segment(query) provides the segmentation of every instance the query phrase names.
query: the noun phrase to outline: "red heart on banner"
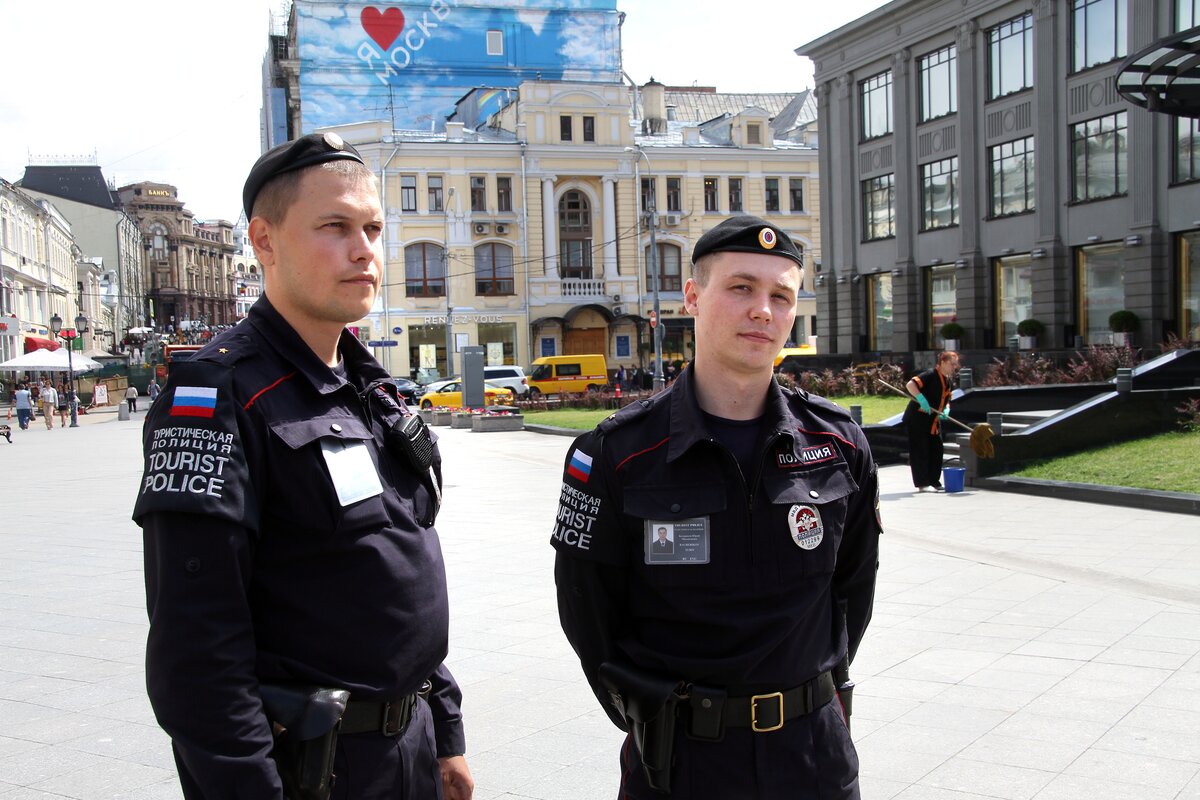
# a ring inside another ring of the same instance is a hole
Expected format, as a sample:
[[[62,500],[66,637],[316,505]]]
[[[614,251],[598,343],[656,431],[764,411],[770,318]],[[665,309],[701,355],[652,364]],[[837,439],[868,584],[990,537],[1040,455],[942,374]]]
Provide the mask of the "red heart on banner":
[[[405,18],[403,12],[398,8],[393,7],[381,12],[375,7],[367,6],[362,11],[360,17],[361,24],[366,33],[386,52],[403,31],[405,24]]]

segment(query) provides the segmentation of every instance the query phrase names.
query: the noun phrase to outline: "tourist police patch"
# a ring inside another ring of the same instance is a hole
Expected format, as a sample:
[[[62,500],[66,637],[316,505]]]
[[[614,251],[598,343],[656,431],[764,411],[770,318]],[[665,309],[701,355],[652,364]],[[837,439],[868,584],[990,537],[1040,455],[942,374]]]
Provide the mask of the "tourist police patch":
[[[795,543],[804,550],[812,550],[819,546],[823,538],[824,528],[819,512],[813,505],[792,505],[788,515],[789,532]]]

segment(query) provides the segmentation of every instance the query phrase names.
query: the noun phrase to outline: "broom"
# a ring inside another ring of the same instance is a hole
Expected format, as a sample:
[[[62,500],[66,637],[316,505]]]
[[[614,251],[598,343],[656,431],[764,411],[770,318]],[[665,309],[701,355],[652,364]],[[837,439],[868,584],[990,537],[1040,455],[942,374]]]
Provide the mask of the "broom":
[[[980,458],[993,458],[995,454],[994,446],[991,440],[995,436],[994,431],[988,423],[980,423],[973,428],[965,423],[947,415],[945,418],[970,433],[969,444],[972,451]],[[882,380],[877,378],[878,382],[895,392],[911,400],[912,396],[906,392]]]

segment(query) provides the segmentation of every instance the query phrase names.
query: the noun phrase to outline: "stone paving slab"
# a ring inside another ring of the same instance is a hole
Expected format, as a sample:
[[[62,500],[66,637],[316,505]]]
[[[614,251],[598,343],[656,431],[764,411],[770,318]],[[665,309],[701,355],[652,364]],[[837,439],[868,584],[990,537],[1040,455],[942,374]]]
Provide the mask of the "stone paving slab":
[[[1107,800],[1200,800],[1200,531],[1191,516],[976,490],[951,495],[911,492],[905,466],[882,469],[884,536],[875,616],[856,662],[855,738],[859,746],[864,800]],[[142,688],[145,624],[140,533],[128,518],[140,471],[140,429],[144,411],[123,422],[115,413],[86,414],[77,429],[14,431],[14,445],[0,444],[2,524],[0,528],[0,800],[43,798],[158,800],[179,797],[168,741],[156,725]],[[486,433],[438,428],[446,465],[446,503],[438,525],[446,554],[452,608],[450,665],[464,687],[469,757],[481,799],[615,798],[618,784],[617,753],[622,737],[598,708],[558,627],[548,539],[569,439],[526,432]]]

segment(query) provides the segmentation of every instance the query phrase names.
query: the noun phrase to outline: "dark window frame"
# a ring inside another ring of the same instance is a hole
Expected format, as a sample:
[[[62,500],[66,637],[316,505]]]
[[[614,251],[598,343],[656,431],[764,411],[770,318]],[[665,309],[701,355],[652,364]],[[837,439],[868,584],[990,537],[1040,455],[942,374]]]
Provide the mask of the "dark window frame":
[[[764,203],[766,212],[780,212],[781,208],[781,200],[779,183],[780,179],[776,177],[769,177],[764,179]]]
[[[789,206],[791,213],[801,213],[805,212],[804,192],[805,188],[805,182],[803,178],[794,178],[789,178],[788,186],[789,198]]]
[[[417,176],[414,174],[402,174],[400,177],[400,208],[401,212],[412,213],[417,211]]]
[[[704,211],[707,213],[719,213],[719,178],[710,176],[706,176],[703,180]]]
[[[925,122],[957,113],[957,48],[955,44],[949,44],[918,58],[918,85],[920,122]],[[947,74],[947,110],[935,111],[931,106],[933,99],[933,92],[931,86],[935,73],[944,69]]]
[[[1128,113],[1124,110],[1085,120],[1070,126],[1070,159],[1072,180],[1071,193],[1071,203],[1086,202],[1124,196],[1128,194]],[[1089,190],[1089,177],[1093,174],[1091,168],[1092,161],[1089,143],[1111,134],[1116,144],[1112,152],[1114,160],[1114,185],[1112,193],[1094,194]],[[1084,170],[1082,176],[1078,170],[1079,164],[1077,148],[1083,146]],[[1085,128],[1094,123],[1100,123],[1100,130],[1089,134]],[[1104,129],[1104,121],[1113,119],[1113,128]],[[1126,138],[1124,147],[1120,146],[1122,132]],[[1081,185],[1085,191],[1081,194]]]
[[[429,212],[444,212],[444,177],[441,175],[431,175],[427,177],[427,193],[429,208]]]
[[[405,297],[438,297],[445,296],[446,288],[446,251],[442,246],[431,242],[415,242],[406,246],[404,251],[405,263]],[[420,248],[420,276],[414,275],[414,263],[410,261],[410,254],[414,252],[414,248]],[[430,265],[436,268],[431,270]]]
[[[595,126],[595,116],[586,115],[582,117],[582,140],[585,142],[590,142],[594,143],[596,141]]]
[[[952,156],[948,158],[920,165],[921,178],[920,189],[921,216],[920,231],[940,230],[958,226],[960,207],[958,186],[959,174],[958,156]],[[935,199],[933,188],[936,179],[947,175],[950,198],[950,222],[939,223],[936,209],[933,204]]]
[[[889,173],[861,181],[862,222],[863,228],[862,242],[873,241],[895,238],[896,233],[896,216],[895,173]],[[886,226],[878,232],[871,213],[874,206],[870,199],[880,195],[885,196],[888,213]]]
[[[560,115],[560,141],[567,142],[573,141],[573,117],[570,115]]]
[[[469,180],[471,212],[486,212],[487,208],[487,196],[486,175],[470,175]]]
[[[501,242],[484,242],[474,247],[476,292],[476,296],[509,296],[515,294],[515,286],[513,248],[508,244]],[[497,253],[506,253],[507,263],[501,263],[504,259],[497,259]],[[488,253],[487,258],[480,259],[481,253]]]
[[[497,176],[497,210],[500,212],[511,212],[513,208],[512,202],[513,196],[511,176]]]
[[[993,100],[1033,88],[1035,78],[1033,70],[1034,49],[1032,12],[1028,12],[1000,23],[988,30],[987,77],[988,100]],[[1003,79],[1006,64],[1003,55],[1007,41],[1021,37],[1022,67],[1022,77],[1021,86],[1009,87],[999,84]]]
[[[892,94],[893,79],[891,70],[889,69],[860,81],[858,87],[860,122],[860,140],[865,142],[891,135],[894,130]],[[871,113],[874,103],[876,94],[882,95],[881,109],[882,119],[877,128],[875,114]]]
[[[1070,22],[1071,39],[1070,43],[1071,73],[1078,73],[1122,59],[1128,54],[1128,9],[1127,0],[1072,0]],[[1107,52],[1095,60],[1091,60],[1088,53],[1089,41],[1087,30],[1089,18],[1094,19],[1093,14],[1103,17],[1111,12],[1113,22],[1111,55]],[[1083,31],[1080,30],[1080,18],[1083,19]],[[1108,5],[1112,8],[1101,8]]]
[[[731,177],[727,179],[728,188],[729,206],[730,213],[742,213],[744,210],[743,179],[739,177]]]
[[[1034,135],[1029,135],[988,147],[989,218],[993,219],[1033,212],[1036,208],[1036,144]],[[1019,207],[1008,211],[1005,204],[1006,188],[1003,179],[998,187],[996,183],[997,167],[1001,176],[1005,175],[1004,164],[1021,160],[1021,171],[1023,175],[1023,201]]]

